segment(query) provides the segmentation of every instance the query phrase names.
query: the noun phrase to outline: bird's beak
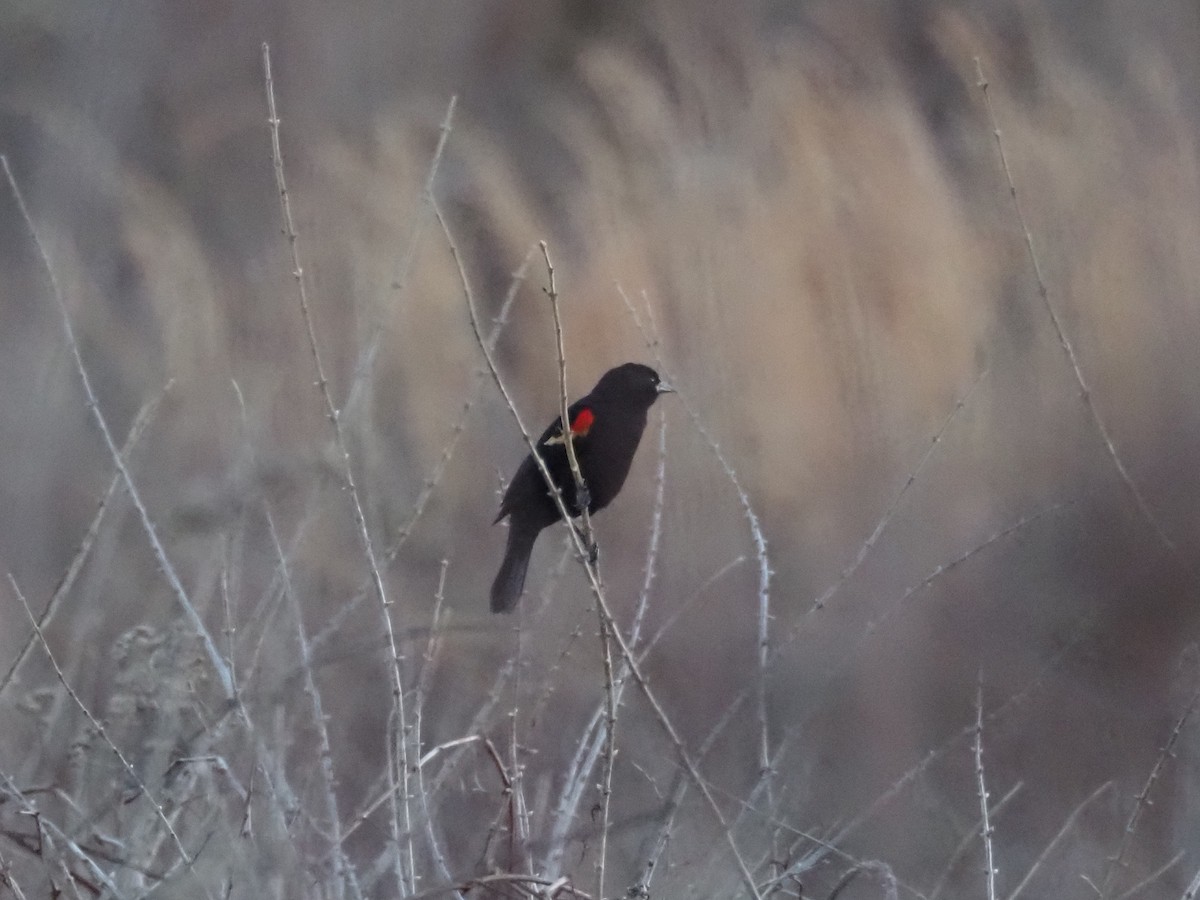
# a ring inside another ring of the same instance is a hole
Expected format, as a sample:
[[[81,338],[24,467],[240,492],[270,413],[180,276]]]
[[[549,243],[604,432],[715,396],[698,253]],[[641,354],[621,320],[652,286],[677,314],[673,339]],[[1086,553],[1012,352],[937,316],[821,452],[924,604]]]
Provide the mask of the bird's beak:
[[[677,391],[671,384],[664,380],[658,383],[657,387],[657,391],[659,394],[666,393],[673,393]]]

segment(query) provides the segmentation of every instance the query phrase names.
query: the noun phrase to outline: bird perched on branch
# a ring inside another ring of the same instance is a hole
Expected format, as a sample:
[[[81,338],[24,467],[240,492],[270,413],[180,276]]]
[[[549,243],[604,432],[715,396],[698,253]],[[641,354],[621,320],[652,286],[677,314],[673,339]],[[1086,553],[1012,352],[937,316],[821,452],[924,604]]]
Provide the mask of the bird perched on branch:
[[[594,513],[608,505],[622,489],[647,422],[648,411],[660,394],[674,390],[650,367],[636,363],[627,363],[607,371],[589,393],[567,409],[572,442],[586,490],[588,513]],[[491,589],[491,611],[505,613],[514,609],[522,593],[530,557],[539,532],[560,519],[560,513],[541,470],[531,453],[520,465],[506,491],[494,524],[508,517],[509,527],[505,556]],[[560,416],[547,428],[535,445],[569,512],[575,517],[582,514],[568,457]]]

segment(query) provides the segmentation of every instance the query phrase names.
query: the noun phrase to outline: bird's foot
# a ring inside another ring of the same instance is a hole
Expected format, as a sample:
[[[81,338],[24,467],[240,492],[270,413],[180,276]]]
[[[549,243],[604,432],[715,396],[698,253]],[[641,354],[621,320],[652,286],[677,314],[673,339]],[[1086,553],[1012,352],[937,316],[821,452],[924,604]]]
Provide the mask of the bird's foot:
[[[598,562],[599,550],[598,544],[594,540],[590,540],[588,534],[579,522],[573,522],[572,525],[580,542],[587,551],[587,559],[590,565],[594,565]]]

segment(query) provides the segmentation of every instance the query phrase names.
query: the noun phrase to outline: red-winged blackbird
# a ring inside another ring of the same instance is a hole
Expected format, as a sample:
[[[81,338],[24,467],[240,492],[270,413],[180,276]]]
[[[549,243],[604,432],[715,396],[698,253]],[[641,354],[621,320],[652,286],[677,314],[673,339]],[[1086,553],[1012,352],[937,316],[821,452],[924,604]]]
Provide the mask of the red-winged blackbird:
[[[637,363],[627,363],[606,372],[591,392],[568,408],[572,440],[589,499],[588,512],[593,513],[607,506],[622,488],[647,422],[648,411],[660,394],[674,390],[651,368]],[[528,563],[538,534],[561,517],[542,473],[531,453],[520,465],[503,498],[499,513],[493,524],[509,516],[509,530],[504,560],[491,588],[491,611],[511,612],[522,594]],[[535,445],[555,484],[559,487],[566,507],[574,516],[580,513],[559,417],[541,436]]]

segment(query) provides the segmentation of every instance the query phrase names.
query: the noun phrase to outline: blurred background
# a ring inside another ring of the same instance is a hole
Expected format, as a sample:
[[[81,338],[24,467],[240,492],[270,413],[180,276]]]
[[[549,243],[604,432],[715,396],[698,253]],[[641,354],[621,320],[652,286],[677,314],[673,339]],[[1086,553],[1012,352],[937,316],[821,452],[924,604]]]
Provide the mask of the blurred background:
[[[528,427],[549,423],[558,404],[557,365],[539,239],[555,258],[573,396],[619,361],[655,361],[682,392],[657,404],[625,493],[596,520],[610,605],[627,628],[645,597],[642,638],[666,628],[643,662],[655,692],[707,780],[763,893],[827,897],[858,863],[872,861],[839,897],[983,895],[972,732],[981,689],[985,770],[993,803],[1015,791],[992,821],[1001,892],[1008,897],[1041,855],[1028,897],[1181,897],[1199,867],[1198,738],[1188,714],[1198,682],[1200,439],[1200,13],[1193,2],[795,2],[313,3],[72,4],[22,0],[0,10],[0,140],[61,289],[102,411],[119,446],[142,408],[171,386],[130,455],[130,469],[173,568],[239,679],[245,726],[219,714],[220,691],[123,488],[97,513],[115,468],[86,403],[45,268],[7,185],[0,203],[0,563],[40,611],[74,560],[81,566],[44,630],[63,672],[151,787],[178,804],[178,830],[203,835],[211,812],[236,848],[243,809],[289,810],[237,853],[194,841],[199,867],[173,881],[170,848],[126,830],[162,826],[118,766],[35,646],[0,693],[0,756],[10,820],[30,796],[85,848],[97,833],[145,849],[141,872],[120,875],[172,897],[229,883],[235,896],[334,896],[330,828],[369,804],[389,763],[390,655],[305,334],[274,182],[260,46],[270,43],[286,170],[313,321],[374,544],[398,549],[384,567],[418,753],[470,734],[489,734],[523,784],[531,817],[514,851],[496,766],[472,744],[439,773],[421,849],[427,887],[496,869],[561,874],[594,893],[596,775],[571,774],[605,685],[590,593],[559,532],[542,535],[519,616],[490,617],[485,594],[503,550],[497,491],[525,453],[511,414],[483,369],[456,266],[424,191],[427,181],[452,233],[486,331],[513,294],[495,353]],[[650,883],[653,896],[734,896],[749,889],[708,806],[692,790],[669,820],[677,757],[635,686],[628,686],[619,718],[606,894]],[[0,854],[30,886],[81,868],[31,849],[29,823],[4,820]],[[370,897],[403,892],[365,874],[390,840],[385,804],[342,842]],[[7,671],[31,634],[25,611],[9,583],[0,594],[0,660]],[[180,758],[208,754],[231,772],[175,783]],[[763,571],[770,570],[767,667],[758,655]],[[330,761],[336,811],[310,785],[317,760]],[[999,129],[1025,222],[1016,214],[993,132]],[[323,698],[329,747],[314,724],[312,694]],[[1050,305],[1042,299],[1022,225],[1031,235]],[[760,556],[738,484],[767,542]],[[434,155],[452,97],[456,99],[444,152]],[[575,808],[561,798],[573,783],[589,785]],[[1049,310],[1077,358],[1086,398]]]

